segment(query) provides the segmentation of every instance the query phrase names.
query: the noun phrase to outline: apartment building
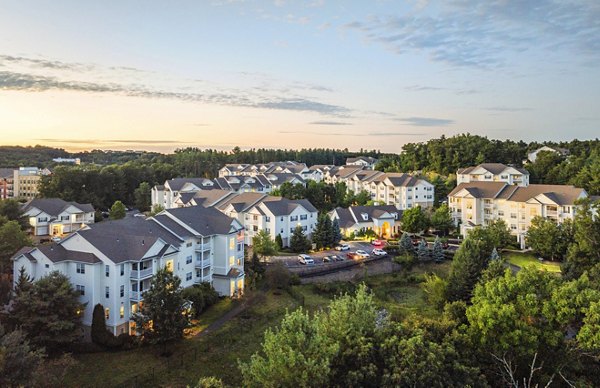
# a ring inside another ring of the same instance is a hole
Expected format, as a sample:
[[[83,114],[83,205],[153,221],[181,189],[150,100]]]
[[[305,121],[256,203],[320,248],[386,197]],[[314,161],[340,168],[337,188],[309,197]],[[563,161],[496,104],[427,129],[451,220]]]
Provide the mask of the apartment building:
[[[347,158],[346,161],[346,165],[361,166],[367,169],[373,170],[378,161],[378,159],[372,157],[362,156],[358,156],[360,157],[351,158]]]
[[[49,169],[40,169],[36,167],[21,167],[18,169],[14,170],[13,177],[13,197],[16,199],[25,199],[27,200],[35,198],[39,192],[38,187],[42,177],[51,173]]]
[[[91,326],[94,306],[100,302],[104,307],[107,327],[114,335],[125,333],[135,334],[135,328],[132,316],[143,302],[143,294],[150,286],[152,278],[159,268],[167,268],[180,278],[183,288],[202,282],[210,282],[221,295],[232,296],[242,294],[244,287],[244,239],[243,226],[237,221],[212,208],[194,207],[167,210],[151,218],[127,217],[121,220],[107,221],[87,226],[70,235],[59,243],[20,250],[13,258],[15,274],[22,267],[36,280],[56,270],[68,276],[73,286],[80,294],[80,302],[86,303],[82,318],[83,326]]]
[[[334,167],[325,174],[325,181],[334,184],[340,182],[345,183],[349,191],[356,193],[363,191],[367,191],[370,195],[372,200],[376,201],[380,204],[393,205],[399,210],[409,209],[416,206],[427,207],[433,206],[434,200],[434,186],[426,180],[404,173],[385,173],[371,170],[367,170],[361,166],[341,166],[339,167]]]
[[[533,218],[539,216],[549,218],[559,223],[566,219],[572,219],[575,214],[577,200],[588,196],[584,189],[565,185],[546,185],[532,184],[525,187],[503,182],[488,182],[475,181],[459,184],[449,195],[449,206],[456,224],[460,226],[461,235],[466,235],[468,231],[478,225],[485,225],[491,221],[499,219],[504,220],[522,247],[525,247],[525,236]]]
[[[14,169],[0,168],[0,200],[5,199],[14,198],[14,188],[13,190],[14,182]]]
[[[29,222],[32,228],[32,234],[35,236],[45,236],[49,235],[56,236],[61,236],[78,230],[94,222],[95,211],[91,204],[81,204],[74,202],[68,202],[58,198],[37,198],[31,200],[24,205],[23,210],[25,215],[29,218]]]
[[[569,150],[562,148],[555,147],[555,148],[550,147],[546,146],[542,146],[542,147],[528,153],[527,160],[524,162],[529,162],[534,163],[537,159],[538,154],[541,152],[552,152],[558,154],[562,156],[566,156],[569,155]]]
[[[380,237],[387,239],[397,234],[401,233],[401,225],[402,211],[397,210],[395,206],[391,205],[381,205],[379,206],[352,206],[348,208],[344,208],[338,207],[329,213],[329,217],[333,220],[337,219],[339,224],[342,235],[347,236],[361,231],[372,230]]]
[[[183,194],[176,200],[176,204],[182,206],[196,206],[213,207],[230,217],[237,219],[246,229],[244,244],[251,246],[253,237],[261,230],[265,230],[274,239],[280,234],[284,245],[287,246],[296,226],[301,226],[306,235],[310,237],[316,225],[318,215],[318,211],[307,199],[297,200],[290,200],[285,198],[254,192],[236,193],[224,190],[214,190],[195,193],[193,197],[185,199]]]
[[[529,185],[529,172],[523,168],[509,166],[499,163],[486,163],[476,166],[457,170],[457,184],[473,182],[505,182],[511,185],[517,185],[525,187]]]

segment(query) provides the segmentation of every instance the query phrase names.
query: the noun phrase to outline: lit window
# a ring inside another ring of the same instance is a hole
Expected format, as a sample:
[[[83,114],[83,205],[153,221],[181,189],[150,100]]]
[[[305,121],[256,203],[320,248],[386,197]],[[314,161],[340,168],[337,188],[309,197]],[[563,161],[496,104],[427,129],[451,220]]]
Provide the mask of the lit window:
[[[105,318],[107,321],[110,317],[110,310],[109,308],[105,308]]]
[[[125,304],[121,303],[120,309],[119,313],[120,311],[120,318],[124,318],[124,305]]]

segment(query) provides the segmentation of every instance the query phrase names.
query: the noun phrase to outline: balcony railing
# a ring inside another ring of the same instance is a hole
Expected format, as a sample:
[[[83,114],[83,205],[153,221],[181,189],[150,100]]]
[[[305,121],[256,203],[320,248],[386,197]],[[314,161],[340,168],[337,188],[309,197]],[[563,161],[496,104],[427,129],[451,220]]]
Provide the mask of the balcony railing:
[[[130,291],[130,300],[134,301],[138,301],[138,302],[142,300],[144,298],[142,297],[143,291]]]
[[[152,267],[140,270],[131,270],[130,277],[132,279],[142,279],[153,276],[153,271]]]
[[[206,259],[202,260],[200,259],[196,259],[195,266],[195,267],[204,268],[210,266],[211,262],[210,259]]]
[[[205,243],[203,244],[197,244],[195,250],[196,251],[200,252],[209,250],[211,249],[211,245],[209,243]]]

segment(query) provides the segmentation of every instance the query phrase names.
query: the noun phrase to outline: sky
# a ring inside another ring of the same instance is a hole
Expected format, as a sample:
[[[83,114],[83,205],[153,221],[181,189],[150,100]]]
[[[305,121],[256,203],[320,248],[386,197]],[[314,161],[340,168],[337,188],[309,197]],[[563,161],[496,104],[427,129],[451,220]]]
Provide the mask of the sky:
[[[87,149],[130,149],[169,152],[182,147],[220,148],[303,148],[326,147],[400,152],[402,144],[468,132],[493,138],[534,141],[598,138],[600,121],[600,1],[456,0],[452,1],[212,0],[184,1],[55,1],[0,0],[0,145],[48,145],[73,151]]]

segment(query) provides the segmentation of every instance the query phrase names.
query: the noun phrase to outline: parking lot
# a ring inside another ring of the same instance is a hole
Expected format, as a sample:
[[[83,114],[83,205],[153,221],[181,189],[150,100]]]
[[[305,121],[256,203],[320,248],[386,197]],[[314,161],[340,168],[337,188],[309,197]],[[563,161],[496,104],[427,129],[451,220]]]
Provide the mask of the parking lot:
[[[328,250],[310,254],[310,257],[314,259],[314,264],[308,265],[309,267],[322,266],[330,263],[323,261],[323,257],[334,255],[341,257],[346,261],[351,259],[346,256],[350,252],[354,252],[358,250],[363,250],[370,254],[375,247],[368,242],[353,241],[347,243],[350,247],[350,249],[345,251]],[[296,268],[305,268],[308,266],[300,263],[299,263],[297,254],[287,256],[276,256],[270,257],[268,261],[272,263],[282,263],[291,269]],[[385,249],[382,245],[380,248]]]

